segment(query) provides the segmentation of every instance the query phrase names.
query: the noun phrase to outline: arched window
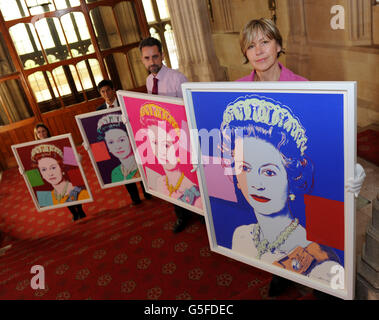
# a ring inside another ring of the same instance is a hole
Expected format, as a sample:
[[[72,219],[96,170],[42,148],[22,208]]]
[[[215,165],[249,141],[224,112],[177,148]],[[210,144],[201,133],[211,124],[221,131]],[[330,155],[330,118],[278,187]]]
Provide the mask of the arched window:
[[[150,35],[155,38],[159,39],[162,43],[163,50],[165,53],[165,60],[164,62],[166,66],[176,69],[179,67],[178,62],[177,48],[172,28],[170,19],[170,15],[167,4],[167,0],[142,0],[145,12],[146,17],[149,27]]]
[[[27,89],[20,88],[20,97],[27,98],[24,104],[28,105],[35,104],[37,110],[42,113],[84,102],[99,96],[96,85],[104,78],[111,78],[117,88],[131,90],[142,90],[145,81],[139,81],[146,76],[146,70],[131,65],[136,61],[134,52],[142,38],[148,34],[147,26],[142,13],[143,9],[139,0],[116,0],[112,1],[82,0],[0,0],[0,23],[1,33],[0,62],[5,55],[9,61],[9,71],[14,79],[24,78],[25,82],[21,81]],[[0,125],[11,123],[34,116],[29,105],[19,117],[4,109],[17,109],[20,102],[11,107],[12,102],[7,98],[1,98],[0,103]],[[0,84],[4,81],[10,81],[9,77],[5,72],[0,72]],[[9,96],[8,87],[4,84],[0,93]],[[9,50],[13,50],[18,57],[18,62],[14,62]]]
[[[77,144],[82,140],[73,115],[93,110],[101,101],[96,85],[105,78],[111,79],[117,89],[140,91],[144,92],[147,72],[140,60],[140,56],[138,47],[141,40],[149,35],[148,25],[145,18],[142,0],[0,0],[0,141],[4,142],[0,147],[0,169],[12,167],[16,164],[10,145],[32,140],[32,129],[35,121],[44,121],[55,135],[70,132]]]

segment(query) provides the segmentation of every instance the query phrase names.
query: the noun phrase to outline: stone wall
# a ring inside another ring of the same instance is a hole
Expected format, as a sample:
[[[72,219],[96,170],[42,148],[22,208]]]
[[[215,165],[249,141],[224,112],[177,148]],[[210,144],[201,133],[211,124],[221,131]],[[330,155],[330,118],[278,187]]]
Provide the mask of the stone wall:
[[[286,54],[280,58],[281,62],[295,72],[313,81],[358,81],[358,126],[363,127],[373,124],[379,124],[379,5],[374,6],[372,0],[277,0],[277,24],[284,39],[283,45],[286,50]],[[243,64],[243,58],[239,45],[239,33],[243,26],[251,19],[263,17],[272,17],[266,0],[211,0],[211,13],[210,17],[213,43],[217,57],[221,66],[225,68],[227,80],[233,81],[251,72],[251,66]],[[336,5],[342,6],[344,10],[344,29],[333,29],[330,22],[336,14],[331,13],[331,8]]]

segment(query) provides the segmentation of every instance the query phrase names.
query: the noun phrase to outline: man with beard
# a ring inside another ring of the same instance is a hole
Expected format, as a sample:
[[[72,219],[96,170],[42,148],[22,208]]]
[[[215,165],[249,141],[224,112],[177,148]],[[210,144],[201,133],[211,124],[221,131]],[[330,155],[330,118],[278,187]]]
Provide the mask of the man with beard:
[[[148,37],[141,41],[139,47],[141,54],[141,61],[149,72],[150,73],[146,80],[146,86],[149,94],[153,94],[183,98],[181,84],[188,81],[184,75],[178,71],[167,67],[163,64],[164,56],[162,49],[162,45],[160,41],[152,37]],[[191,211],[185,209],[179,206],[174,205],[175,212],[177,219],[173,229],[173,233],[178,233],[185,229],[187,222],[191,215]]]
[[[167,67],[163,64],[164,54],[162,51],[162,46],[160,41],[152,37],[150,37],[141,41],[139,46],[141,53],[141,59],[143,64],[150,73],[146,80],[146,86],[149,94],[156,94],[165,96],[178,97],[182,98],[182,93],[181,84],[188,81],[184,75],[178,71]]]

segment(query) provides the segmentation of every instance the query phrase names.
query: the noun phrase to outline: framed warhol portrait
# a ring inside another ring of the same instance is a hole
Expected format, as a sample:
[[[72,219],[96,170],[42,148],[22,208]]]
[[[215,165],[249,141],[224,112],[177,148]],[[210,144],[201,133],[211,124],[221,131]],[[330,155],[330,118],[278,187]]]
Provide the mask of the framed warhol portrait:
[[[45,139],[15,145],[11,146],[20,170],[23,174],[26,184],[37,210],[41,211],[79,204],[93,201],[92,195],[76,150],[71,134],[65,134]]]
[[[128,131],[146,191],[155,196],[202,215],[204,206],[202,192],[198,182],[198,176],[192,164],[190,138],[183,99],[119,90],[117,93],[126,122]]]
[[[240,82],[219,82],[215,83],[184,83],[182,87],[193,148],[197,152],[199,180],[204,193],[206,223],[211,249],[216,252],[302,284],[344,299],[353,299],[355,279],[355,200],[353,194],[345,191],[345,182],[354,175],[354,168],[356,161],[356,82],[265,82],[252,83]]]
[[[138,169],[124,122],[122,120],[121,108],[112,108],[110,109],[97,111],[75,116],[80,131],[85,145],[88,146],[88,152],[90,158],[101,188],[108,188],[120,185],[141,181],[140,173]]]

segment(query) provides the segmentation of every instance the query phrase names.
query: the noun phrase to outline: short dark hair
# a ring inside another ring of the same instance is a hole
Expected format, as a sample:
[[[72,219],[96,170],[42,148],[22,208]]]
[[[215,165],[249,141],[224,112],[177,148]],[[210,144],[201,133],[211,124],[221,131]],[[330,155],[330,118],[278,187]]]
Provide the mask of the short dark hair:
[[[97,87],[98,89],[98,91],[100,91],[102,87],[108,86],[112,89],[114,89],[114,86],[112,81],[107,79],[103,79],[105,80],[100,81]]]
[[[140,51],[142,51],[142,48],[145,47],[150,46],[148,47],[157,46],[160,53],[162,54],[162,46],[161,42],[157,39],[153,37],[149,37],[144,39],[140,42],[139,47]]]

